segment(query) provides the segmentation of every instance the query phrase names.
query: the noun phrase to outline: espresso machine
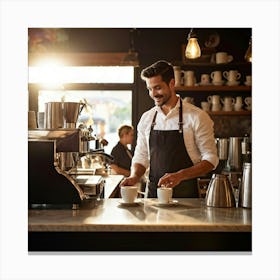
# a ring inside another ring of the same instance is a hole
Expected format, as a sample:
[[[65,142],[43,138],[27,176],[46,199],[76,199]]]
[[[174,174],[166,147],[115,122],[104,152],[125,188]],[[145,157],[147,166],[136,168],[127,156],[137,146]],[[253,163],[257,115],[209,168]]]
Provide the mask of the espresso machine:
[[[95,169],[85,168],[81,167],[81,158],[86,157],[99,158],[102,165],[109,165],[113,158],[109,155],[105,153],[103,149],[90,150],[90,142],[96,140],[92,133],[92,129],[82,125],[76,128],[76,124],[79,114],[83,108],[83,103],[67,102],[48,102],[45,108],[45,129],[33,129],[28,131],[28,202],[29,208],[68,208],[77,209],[83,202],[94,199],[99,199],[103,197],[105,181],[103,176],[95,174]]]

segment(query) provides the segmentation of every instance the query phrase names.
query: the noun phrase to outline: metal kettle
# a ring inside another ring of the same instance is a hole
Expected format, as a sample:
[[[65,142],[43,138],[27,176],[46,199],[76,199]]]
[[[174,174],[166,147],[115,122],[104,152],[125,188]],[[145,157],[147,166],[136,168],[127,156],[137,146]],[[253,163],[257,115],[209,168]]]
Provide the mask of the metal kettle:
[[[232,187],[227,176],[223,174],[213,174],[208,187],[205,200],[206,200],[206,204],[207,206],[218,207],[235,207],[235,200]]]
[[[243,171],[242,182],[239,195],[239,204],[241,207],[250,208],[252,207],[252,168],[251,163],[244,163],[243,167]]]

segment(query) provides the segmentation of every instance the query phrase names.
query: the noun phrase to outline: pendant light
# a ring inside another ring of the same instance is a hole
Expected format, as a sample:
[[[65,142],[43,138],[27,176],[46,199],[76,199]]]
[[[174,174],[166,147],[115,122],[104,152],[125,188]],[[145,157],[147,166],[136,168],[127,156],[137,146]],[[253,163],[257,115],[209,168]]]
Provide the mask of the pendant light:
[[[120,65],[129,66],[139,67],[140,62],[139,64],[138,52],[135,51],[134,40],[134,38],[136,30],[134,27],[134,29],[130,29],[129,34],[129,44],[130,42],[129,50],[125,57],[123,59]]]
[[[252,36],[249,41],[249,45],[247,50],[245,54],[245,60],[248,62],[252,62]]]
[[[185,54],[186,58],[191,59],[195,59],[200,57],[201,56],[201,52],[200,47],[198,43],[197,36],[195,32],[193,30],[193,28],[192,28],[189,33],[188,36],[188,43],[186,47]]]

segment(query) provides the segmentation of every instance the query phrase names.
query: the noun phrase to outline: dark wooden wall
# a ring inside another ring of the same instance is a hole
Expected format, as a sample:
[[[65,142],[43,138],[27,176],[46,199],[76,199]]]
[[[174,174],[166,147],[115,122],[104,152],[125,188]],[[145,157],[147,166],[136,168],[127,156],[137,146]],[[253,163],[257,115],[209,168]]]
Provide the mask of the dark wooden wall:
[[[164,59],[175,64],[182,63],[182,45],[187,43],[187,36],[191,28],[135,28],[133,37],[135,42],[135,50],[139,53],[140,67],[136,68],[136,95],[133,103],[133,121],[135,126],[143,113],[154,104],[149,97],[144,83],[140,78],[140,72],[145,67],[160,59]],[[127,52],[130,45],[130,28],[68,28],[64,30],[67,35],[68,39],[62,48],[57,48],[56,52]],[[220,44],[216,47],[216,51],[226,51],[234,56],[235,61],[244,61],[244,55],[247,49],[252,30],[251,28],[198,28],[196,31],[200,45],[203,47],[205,41],[213,32],[217,32],[220,36]],[[32,28],[28,32],[34,32],[39,31],[39,29]]]

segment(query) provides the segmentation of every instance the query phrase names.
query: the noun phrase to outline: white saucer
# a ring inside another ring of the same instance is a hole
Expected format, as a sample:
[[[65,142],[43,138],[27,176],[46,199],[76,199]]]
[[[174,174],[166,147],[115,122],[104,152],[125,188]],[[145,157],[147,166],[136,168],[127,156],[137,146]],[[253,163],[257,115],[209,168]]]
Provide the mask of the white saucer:
[[[216,86],[220,86],[224,84],[224,81],[220,81],[218,82],[212,81],[212,84]]]
[[[178,204],[178,200],[172,200],[171,202],[167,203],[161,203],[159,202],[155,204],[158,206],[163,207],[170,206],[174,206]]]
[[[231,82],[229,80],[226,84],[226,85],[231,86],[235,86],[239,85],[240,81],[235,81]]]
[[[245,81],[244,84],[247,86],[251,86],[252,84],[253,83],[249,83]]]
[[[134,206],[138,206],[140,204],[141,200],[136,200],[135,202],[131,203],[127,203],[122,200],[120,200],[119,203],[120,205],[128,207]]]

